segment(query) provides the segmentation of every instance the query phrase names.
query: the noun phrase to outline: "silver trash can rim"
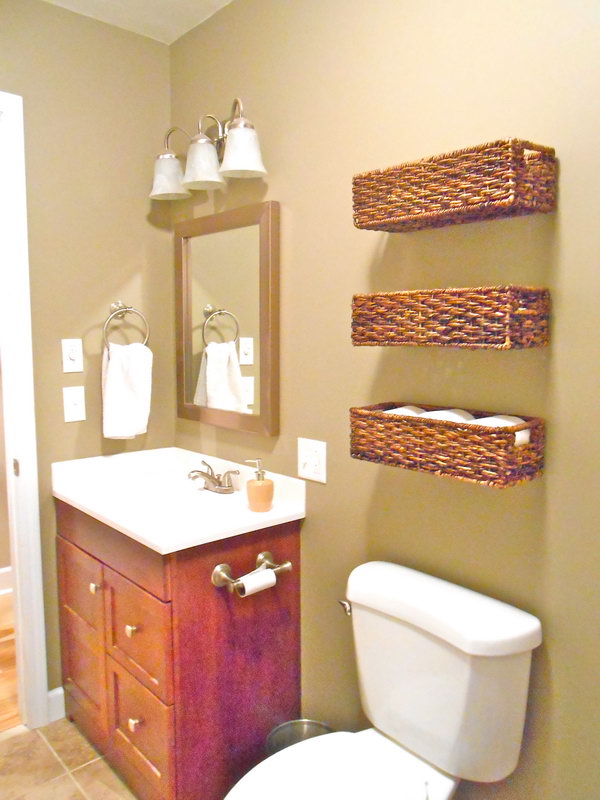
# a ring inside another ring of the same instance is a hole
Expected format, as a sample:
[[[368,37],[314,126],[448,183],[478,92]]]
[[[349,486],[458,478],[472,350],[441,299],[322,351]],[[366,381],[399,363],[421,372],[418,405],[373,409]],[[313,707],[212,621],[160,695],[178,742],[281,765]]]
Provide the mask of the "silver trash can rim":
[[[271,755],[284,749],[289,746],[313,737],[334,732],[328,724],[321,721],[305,718],[287,721],[281,723],[271,730],[267,737],[266,745],[267,753]],[[287,742],[284,734],[289,730],[289,739]],[[277,742],[278,737],[281,741]]]

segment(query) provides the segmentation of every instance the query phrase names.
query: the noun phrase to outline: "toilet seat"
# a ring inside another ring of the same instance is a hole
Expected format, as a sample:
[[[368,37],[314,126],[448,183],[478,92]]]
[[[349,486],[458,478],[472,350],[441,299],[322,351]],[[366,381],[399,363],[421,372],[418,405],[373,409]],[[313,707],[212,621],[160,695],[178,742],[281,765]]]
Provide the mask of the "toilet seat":
[[[322,735],[291,746],[268,758],[256,766],[239,781],[226,796],[225,800],[328,800],[337,797],[347,800],[366,800],[375,797],[385,800],[450,800],[459,781],[438,770],[410,753],[372,727],[359,733],[341,732]]]

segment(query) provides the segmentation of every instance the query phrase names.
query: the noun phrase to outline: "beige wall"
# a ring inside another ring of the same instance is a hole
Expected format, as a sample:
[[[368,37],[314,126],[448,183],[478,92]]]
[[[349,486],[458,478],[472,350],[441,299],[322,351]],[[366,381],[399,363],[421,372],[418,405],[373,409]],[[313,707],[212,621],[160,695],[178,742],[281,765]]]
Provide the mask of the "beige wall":
[[[56,612],[53,505],[50,493],[50,463],[54,461],[173,443],[174,396],[172,254],[165,220],[150,209],[149,192],[153,163],[169,123],[169,84],[168,47],[158,43],[35,0],[0,0],[0,89],[24,96],[31,282],[40,485],[50,687],[60,682]],[[152,415],[148,434],[128,444],[104,441],[100,432],[100,360],[102,327],[111,303],[119,298],[143,310],[150,322],[155,376]],[[87,422],[65,424],[62,411],[62,386],[83,384],[86,390]],[[64,376],[61,371],[60,338],[83,338],[86,372]]]
[[[529,718],[521,765],[510,781],[487,789],[464,785],[459,798],[582,800],[595,795],[600,777],[597,755],[600,745],[597,623],[600,541],[597,535],[596,454],[600,438],[594,418],[598,391],[599,338],[595,333],[597,298],[600,288],[598,222],[600,30],[598,3],[585,0],[465,0],[461,2],[389,0],[368,3],[339,0],[238,0],[172,46],[172,122],[192,129],[201,112],[226,117],[233,97],[239,93],[260,134],[269,179],[234,187],[216,203],[218,209],[274,198],[282,203],[282,435],[274,440],[216,430],[186,421],[178,421],[176,444],[238,459],[262,456],[271,469],[295,474],[297,435],[328,442],[328,484],[308,486],[308,518],[303,529],[303,713],[351,728],[362,724],[352,662],[350,626],[337,605],[350,568],[367,558],[390,559],[434,573],[526,608],[542,618],[546,641],[535,657]],[[560,208],[556,214],[407,234],[386,234],[355,230],[351,221],[352,174],[507,136],[519,136],[556,147],[560,162]],[[351,460],[348,454],[348,407],[393,399],[545,416],[550,430],[546,476],[526,486],[500,491]],[[545,352],[464,352],[431,348],[354,348],[350,345],[350,302],[354,292],[411,288],[497,284],[508,282],[550,286],[554,303],[553,346]],[[178,217],[210,213],[213,205],[200,195],[191,206],[179,206]]]

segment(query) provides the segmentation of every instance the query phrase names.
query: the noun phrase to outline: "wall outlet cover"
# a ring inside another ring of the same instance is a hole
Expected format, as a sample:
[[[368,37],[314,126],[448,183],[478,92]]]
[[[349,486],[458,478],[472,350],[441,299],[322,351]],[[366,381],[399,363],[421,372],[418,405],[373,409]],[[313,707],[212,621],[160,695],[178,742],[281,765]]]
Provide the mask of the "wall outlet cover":
[[[242,382],[242,388],[243,398],[247,405],[253,405],[255,401],[255,382],[253,376],[242,376],[241,380]]]
[[[298,438],[298,477],[323,483],[327,483],[326,457],[327,449],[327,442],[303,438]]]
[[[84,386],[73,386],[71,387],[63,387],[64,420],[68,422],[84,421],[86,419],[85,398],[85,390]]]

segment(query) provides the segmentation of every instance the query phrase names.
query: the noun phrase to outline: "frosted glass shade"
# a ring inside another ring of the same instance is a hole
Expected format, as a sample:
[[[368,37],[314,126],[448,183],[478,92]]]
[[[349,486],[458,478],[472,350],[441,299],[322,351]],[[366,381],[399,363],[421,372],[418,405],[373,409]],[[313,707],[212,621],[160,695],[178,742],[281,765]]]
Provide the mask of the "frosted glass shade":
[[[156,200],[168,200],[181,199],[189,197],[190,193],[182,184],[183,173],[181,165],[177,157],[171,153],[167,153],[158,156],[155,162],[153,187],[150,194],[150,198]]]
[[[267,172],[263,163],[257,133],[252,127],[230,127],[227,133],[225,151],[220,171],[223,176],[235,178],[252,178],[265,176]]]
[[[183,179],[183,186],[188,189],[197,190],[210,190],[222,188],[226,185],[225,179],[219,172],[219,161],[214,143],[206,136],[192,141],[187,156],[186,170]]]

